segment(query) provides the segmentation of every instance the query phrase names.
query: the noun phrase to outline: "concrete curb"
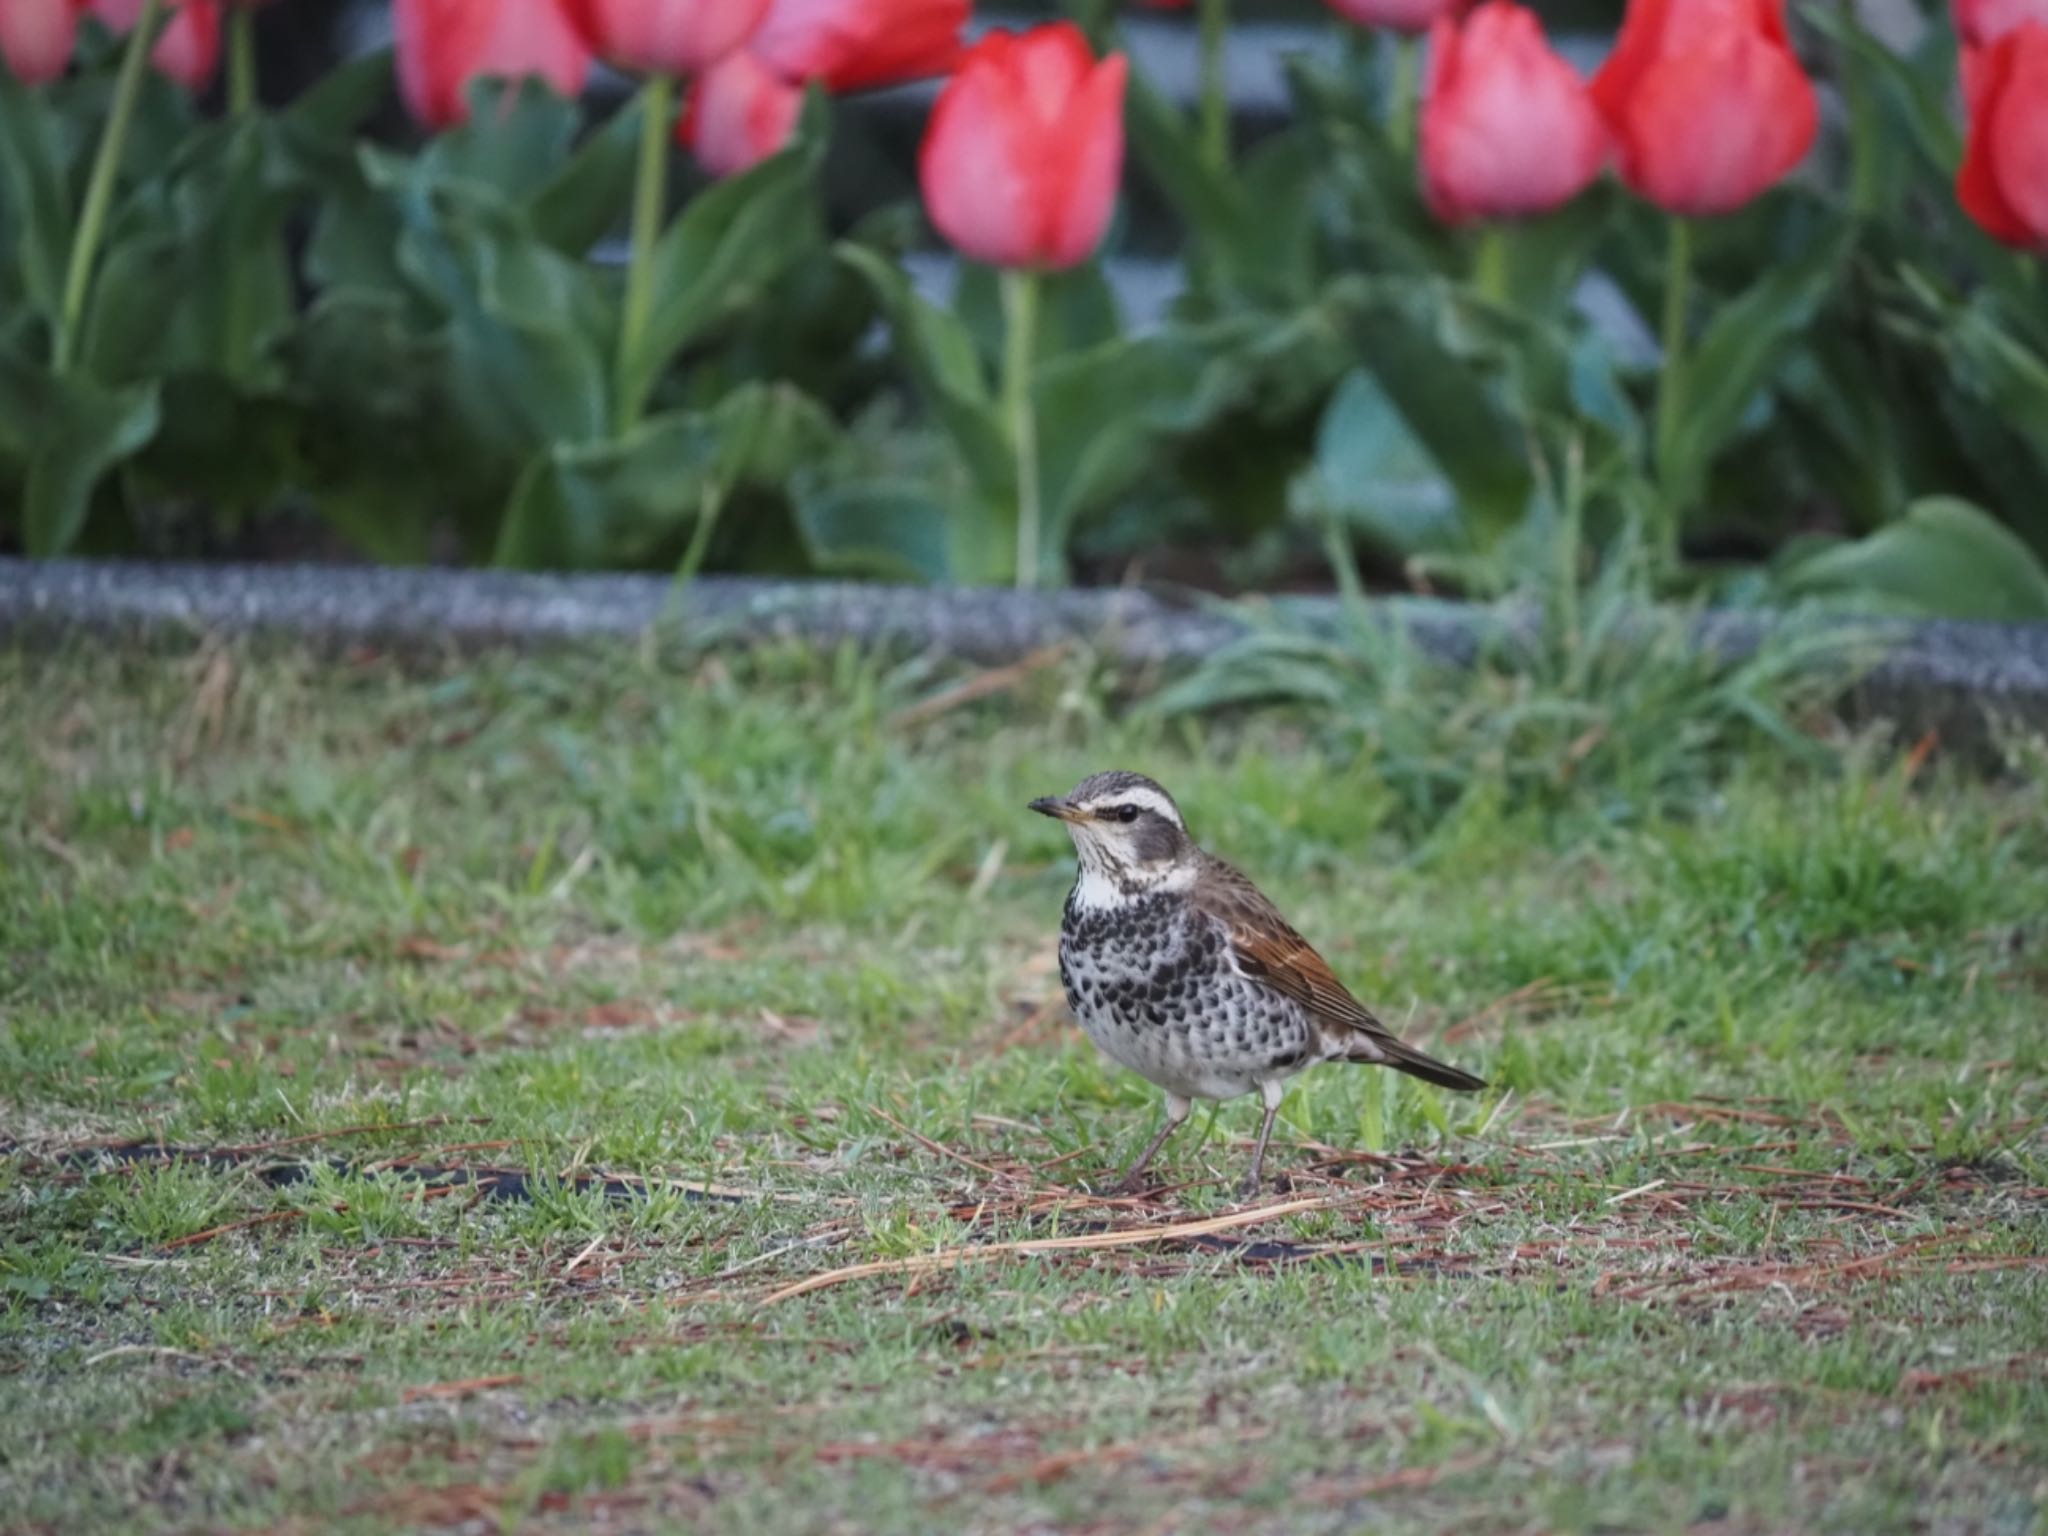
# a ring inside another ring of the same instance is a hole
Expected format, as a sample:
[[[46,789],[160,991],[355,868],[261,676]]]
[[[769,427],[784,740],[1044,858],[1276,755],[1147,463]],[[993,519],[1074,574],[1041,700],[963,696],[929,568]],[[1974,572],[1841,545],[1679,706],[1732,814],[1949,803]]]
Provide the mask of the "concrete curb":
[[[686,588],[648,575],[540,575],[470,570],[0,560],[0,643],[44,647],[87,633],[146,643],[210,633],[284,636],[325,647],[368,645],[405,650],[473,650],[615,641],[655,632],[686,645],[802,638],[811,642],[936,651],[994,665],[1061,641],[1083,643],[1128,666],[1170,666],[1201,659],[1249,633],[1255,611],[1128,590],[1032,593],[713,577]],[[1939,729],[1947,739],[1978,738],[2000,721],[2048,731],[2048,626],[1707,614],[1694,623],[1699,644],[1738,654],[1750,653],[1774,628],[1793,625],[1803,637],[1850,636],[1881,651],[1852,700],[1857,715],[1890,717],[1907,730]],[[1468,663],[1488,635],[1512,636],[1528,619],[1513,609],[1407,598],[1374,601],[1375,616],[1401,624],[1423,652],[1447,662]],[[1311,631],[1336,632],[1343,618],[1335,598],[1292,596],[1259,605]]]

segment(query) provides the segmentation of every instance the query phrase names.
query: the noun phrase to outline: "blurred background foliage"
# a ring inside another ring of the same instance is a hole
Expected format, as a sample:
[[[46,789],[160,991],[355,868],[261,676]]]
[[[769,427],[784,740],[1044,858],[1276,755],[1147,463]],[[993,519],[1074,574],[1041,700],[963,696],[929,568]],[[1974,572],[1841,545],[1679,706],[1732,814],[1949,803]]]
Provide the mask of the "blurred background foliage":
[[[1231,52],[1234,155],[1219,168],[1195,144],[1191,14],[1082,3],[1076,13],[1103,47],[1136,41],[1123,209],[1102,259],[1050,281],[1038,317],[1034,384],[1048,534],[1040,580],[1161,580],[1220,590],[1397,586],[1491,596],[1644,549],[1671,518],[1671,559],[1646,564],[1657,586],[1735,604],[1819,600],[1883,611],[2048,619],[2048,318],[2034,261],[1994,245],[1955,207],[1957,46],[1942,11],[1901,2],[1880,16],[1831,0],[1792,7],[1800,56],[1824,90],[1824,137],[1799,176],[1733,216],[1697,223],[1693,390],[1673,443],[1653,442],[1664,221],[1609,182],[1483,254],[1478,236],[1442,227],[1425,208],[1399,111],[1392,40],[1343,26],[1320,5],[1239,3]],[[397,109],[377,5],[289,0],[257,14],[263,110],[237,116],[151,76],[142,93],[89,310],[67,365],[51,355],[61,275],[119,51],[90,27],[77,69],[38,92],[0,75],[0,550],[463,562],[557,569],[630,567],[988,582],[1016,580],[1012,475],[994,399],[1003,333],[993,274],[940,254],[918,208],[913,166],[933,86],[811,101],[788,149],[724,183],[678,164],[653,326],[638,344],[646,411],[621,412],[611,360],[637,123],[620,80],[601,75],[584,105],[487,85],[469,125],[422,138]],[[1550,33],[1583,68],[1599,57],[1620,7],[1589,0],[1543,8]],[[1053,14],[1024,6],[981,12],[981,25]]]

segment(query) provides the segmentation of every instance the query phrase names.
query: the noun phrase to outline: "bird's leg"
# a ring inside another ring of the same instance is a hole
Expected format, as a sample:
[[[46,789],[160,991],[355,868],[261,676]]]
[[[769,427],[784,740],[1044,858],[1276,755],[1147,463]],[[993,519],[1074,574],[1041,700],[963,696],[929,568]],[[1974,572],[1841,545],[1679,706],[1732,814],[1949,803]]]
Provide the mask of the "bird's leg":
[[[1129,1190],[1145,1171],[1166,1141],[1188,1118],[1192,1108],[1191,1100],[1169,1093],[1166,1098],[1166,1122],[1139,1156],[1125,1171],[1113,1187],[1118,1190]]]
[[[1283,1080],[1273,1079],[1260,1085],[1265,1107],[1263,1120],[1249,1171],[1241,1187],[1241,1196],[1248,1199],[1256,1197],[1261,1189],[1263,1163],[1285,1087]]]

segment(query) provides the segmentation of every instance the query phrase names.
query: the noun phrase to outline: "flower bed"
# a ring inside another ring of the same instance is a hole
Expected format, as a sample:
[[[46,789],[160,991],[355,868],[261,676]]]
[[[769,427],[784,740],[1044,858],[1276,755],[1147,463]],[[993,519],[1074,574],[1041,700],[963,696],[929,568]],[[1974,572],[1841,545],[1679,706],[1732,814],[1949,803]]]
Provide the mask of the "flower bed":
[[[1084,4],[1079,23],[975,35],[964,0],[395,0],[397,57],[350,61],[282,107],[259,109],[249,6],[194,0],[10,0],[0,36],[0,545],[39,555],[151,548],[167,527],[228,533],[282,516],[312,520],[335,545],[382,561],[839,574],[1031,586],[1199,553],[1205,578],[1252,585],[1299,578],[1308,559],[1346,586],[1388,579],[1482,595],[1616,567],[1732,602],[1819,597],[1898,612],[2048,618],[2048,341],[2032,254],[2048,244],[2048,192],[2031,151],[2048,121],[2048,6],[1965,4],[1908,50],[1885,45],[1838,8],[1636,0],[1607,62],[1586,81],[1517,5],[1343,0],[1343,50],[1292,66],[1292,119],[1255,143],[1236,142],[1222,87],[1228,4],[1192,8],[1209,88],[1185,114],[1127,65],[1112,7]],[[918,158],[924,209],[884,208],[832,229],[822,196],[835,96],[944,76]],[[1127,330],[1102,272],[1120,246],[1119,191],[1135,169],[1178,220],[1183,291],[1165,325]],[[1575,301],[1590,275],[1662,340],[1649,363],[1615,347]],[[967,259],[950,303],[935,303],[905,275],[929,228]],[[576,105],[598,62],[642,82],[627,107],[595,124]],[[379,118],[395,86],[425,135],[392,134]],[[675,138],[696,162],[686,187],[668,186]],[[591,253],[626,231],[623,271]]]

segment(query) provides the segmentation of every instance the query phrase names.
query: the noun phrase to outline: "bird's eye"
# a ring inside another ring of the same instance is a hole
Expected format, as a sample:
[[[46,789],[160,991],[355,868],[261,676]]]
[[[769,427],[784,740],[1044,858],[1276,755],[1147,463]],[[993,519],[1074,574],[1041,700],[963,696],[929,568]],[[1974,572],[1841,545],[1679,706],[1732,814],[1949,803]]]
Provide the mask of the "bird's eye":
[[[1137,806],[1127,804],[1112,808],[1109,814],[1117,821],[1128,824],[1136,821],[1141,813]]]

